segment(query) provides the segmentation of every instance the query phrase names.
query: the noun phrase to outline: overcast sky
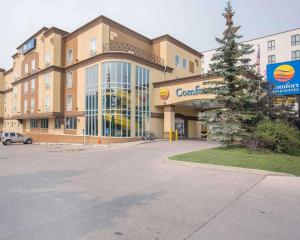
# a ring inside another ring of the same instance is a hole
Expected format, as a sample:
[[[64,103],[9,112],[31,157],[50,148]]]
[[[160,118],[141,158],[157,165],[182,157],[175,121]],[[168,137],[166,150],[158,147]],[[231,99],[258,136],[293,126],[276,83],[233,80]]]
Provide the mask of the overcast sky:
[[[11,67],[12,63],[11,57],[16,51],[16,47],[28,38],[43,26],[49,27],[54,26],[58,27],[70,32],[96,17],[100,15],[104,15],[150,38],[156,37],[167,33],[184,42],[199,51],[204,51],[216,47],[215,37],[220,35],[224,28],[224,21],[221,15],[225,0],[104,0],[12,0],[1,2],[0,26],[1,32],[0,57],[0,67],[7,69]],[[235,22],[242,25],[241,33],[244,35],[244,40],[274,33],[300,27],[300,19],[299,14],[300,4],[300,0],[233,0],[234,8],[236,12]]]

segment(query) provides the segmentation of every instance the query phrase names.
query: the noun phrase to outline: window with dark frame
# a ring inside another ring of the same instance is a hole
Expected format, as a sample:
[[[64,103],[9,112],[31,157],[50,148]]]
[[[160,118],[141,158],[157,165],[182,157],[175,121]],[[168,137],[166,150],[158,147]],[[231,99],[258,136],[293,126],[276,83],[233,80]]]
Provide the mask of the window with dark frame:
[[[272,40],[268,41],[268,51],[272,51],[275,50],[275,40]]]
[[[295,50],[297,51],[292,51],[292,60],[300,60],[300,50]]]
[[[36,119],[30,119],[30,128],[34,129],[37,128],[38,128],[38,120]]]
[[[300,34],[295,34],[297,35],[292,35],[291,38],[291,45],[293,46],[300,45]]]
[[[275,63],[276,61],[276,56],[274,55],[269,55],[268,58],[268,63],[271,64]]]
[[[41,128],[44,129],[48,129],[48,119],[41,119]]]
[[[77,117],[66,117],[65,122],[65,128],[70,130],[75,129],[77,129]]]
[[[55,129],[61,129],[62,119],[63,118],[55,118]]]

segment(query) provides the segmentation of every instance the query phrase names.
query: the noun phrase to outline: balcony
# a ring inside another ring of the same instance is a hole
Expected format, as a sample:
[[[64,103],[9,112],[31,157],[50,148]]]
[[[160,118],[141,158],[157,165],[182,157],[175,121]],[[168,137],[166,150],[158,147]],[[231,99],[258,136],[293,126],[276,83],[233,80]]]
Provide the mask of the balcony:
[[[146,61],[162,66],[164,66],[164,59],[161,58],[148,51],[147,51],[126,43],[115,42],[113,43],[104,44],[103,47],[103,51],[104,53],[113,52],[123,52],[131,54],[136,56]]]

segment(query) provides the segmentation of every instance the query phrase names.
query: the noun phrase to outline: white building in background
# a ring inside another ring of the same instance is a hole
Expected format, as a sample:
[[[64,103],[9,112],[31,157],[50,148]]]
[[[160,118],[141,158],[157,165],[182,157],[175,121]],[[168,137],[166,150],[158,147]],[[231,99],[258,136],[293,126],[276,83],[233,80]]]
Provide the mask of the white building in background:
[[[258,49],[260,49],[260,73],[265,76],[266,74],[266,68],[267,64],[272,63],[289,61],[296,60],[300,60],[300,28],[291,30],[267,36],[258,38],[251,40],[243,42],[244,43],[253,45],[254,51],[250,56],[251,60],[251,64],[256,64],[258,61]],[[204,73],[206,73],[210,70],[209,65],[211,63],[211,59],[213,55],[216,51],[216,49],[201,52],[204,56]]]

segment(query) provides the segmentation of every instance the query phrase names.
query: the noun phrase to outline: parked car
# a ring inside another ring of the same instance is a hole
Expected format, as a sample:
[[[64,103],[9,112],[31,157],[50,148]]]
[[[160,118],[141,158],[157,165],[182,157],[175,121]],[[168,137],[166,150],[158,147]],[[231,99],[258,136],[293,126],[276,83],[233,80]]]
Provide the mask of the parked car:
[[[17,143],[32,144],[33,141],[32,140],[30,137],[27,137],[19,133],[13,132],[3,132],[1,136],[1,141],[3,144],[4,145],[11,145],[13,143]]]

